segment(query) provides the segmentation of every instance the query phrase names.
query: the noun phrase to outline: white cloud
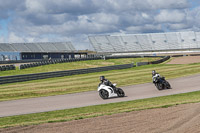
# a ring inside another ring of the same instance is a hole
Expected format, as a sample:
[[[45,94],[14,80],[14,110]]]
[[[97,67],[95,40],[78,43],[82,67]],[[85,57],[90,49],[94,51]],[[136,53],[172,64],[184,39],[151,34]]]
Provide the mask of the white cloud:
[[[89,43],[87,37],[88,35],[95,34],[139,33],[156,32],[170,31],[193,30],[200,31],[200,5],[190,9],[190,0],[177,0],[179,1],[171,0],[54,0],[56,1],[48,0],[0,0],[1,3],[0,8],[0,19],[9,19],[7,26],[8,28],[8,35],[4,35],[4,38],[0,37],[0,42],[20,42],[59,41],[70,41],[78,48],[89,48]]]
[[[24,42],[25,40],[21,37],[17,36],[15,33],[11,32],[10,34],[9,32],[8,39],[8,43],[16,42],[16,43],[20,42]]]
[[[160,25],[144,24],[146,25],[136,26],[131,26],[126,28],[127,33],[142,33],[150,31],[155,32],[156,32],[162,31],[162,26]]]
[[[26,0],[25,6],[26,4],[26,10],[31,13],[41,13],[45,12],[45,10],[44,5],[40,2],[36,0]]]
[[[169,28],[173,30],[185,30],[190,27],[186,24],[182,23],[176,23],[174,24],[169,24]]]
[[[184,15],[186,15],[184,11],[174,10],[161,10],[159,14],[156,16],[155,17],[155,21],[161,23],[169,22],[176,23],[184,21],[184,20],[186,16]]]

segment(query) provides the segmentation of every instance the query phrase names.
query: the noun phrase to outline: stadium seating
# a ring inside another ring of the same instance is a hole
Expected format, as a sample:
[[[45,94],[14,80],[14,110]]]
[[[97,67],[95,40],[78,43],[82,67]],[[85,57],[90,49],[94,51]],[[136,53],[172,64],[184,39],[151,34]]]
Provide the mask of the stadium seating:
[[[61,43],[54,43],[52,44],[56,47],[57,51],[61,51],[59,52],[65,51],[63,52],[70,51],[75,51],[75,49],[71,43],[72,42],[65,42]]]
[[[151,47],[152,42],[150,41],[149,36],[148,34],[143,34],[145,35],[139,34],[141,35],[134,35],[137,37],[139,45],[140,45],[142,50],[145,51],[153,50],[152,45]]]
[[[0,43],[0,49],[1,47],[0,51],[1,49],[4,53],[4,51],[13,52],[17,50],[15,49],[9,44],[4,43]]]
[[[169,45],[169,49],[181,49],[182,48],[179,40],[178,39],[177,34],[179,34],[174,32],[172,33],[165,33],[167,41],[168,47]]]
[[[94,49],[97,50],[101,51],[102,52],[109,52],[110,51],[115,52],[114,48],[113,47],[110,43],[107,38],[109,36],[97,36],[95,37],[90,41],[93,42],[94,46]]]
[[[12,43],[8,45],[12,46],[16,51],[25,52],[31,52],[31,51],[25,44],[21,43],[16,43],[14,44]]]
[[[190,48],[194,48],[198,47],[196,42],[195,39],[196,41],[195,32],[181,32],[180,35],[182,43],[181,42],[183,50],[185,47],[187,50],[188,46]]]
[[[169,50],[173,50],[192,49],[196,49],[200,48],[200,32],[197,32],[190,31],[186,32],[177,32],[159,33],[139,34],[116,35],[105,35],[93,36],[89,36],[89,39],[96,52],[125,52],[130,51],[128,52],[146,51],[150,51]]]
[[[165,50],[169,49],[169,47],[167,43],[168,43],[167,40],[166,36],[164,35],[166,34],[162,34],[156,33],[158,34],[150,34],[151,40],[153,44],[152,49],[155,50]]]
[[[28,47],[31,51],[32,52],[43,52],[44,50],[36,43],[26,43],[26,45],[25,43],[26,47]]]
[[[66,52],[70,51],[71,52],[75,51],[75,49],[73,45],[72,46],[71,42],[56,42],[54,43],[45,42],[41,43],[0,43],[0,51],[5,52],[5,51],[8,52]]]
[[[107,38],[109,42],[109,43],[113,48],[114,51],[125,51],[126,50],[124,45],[121,39],[119,38],[121,37],[115,36],[107,36]]]
[[[126,35],[127,36],[123,35],[125,36],[120,36],[125,46],[124,46],[127,52],[128,51],[142,51],[142,49],[138,42],[137,37],[136,36]]]
[[[200,32],[195,32],[196,40],[195,41],[197,45],[197,47],[199,47],[200,49]]]

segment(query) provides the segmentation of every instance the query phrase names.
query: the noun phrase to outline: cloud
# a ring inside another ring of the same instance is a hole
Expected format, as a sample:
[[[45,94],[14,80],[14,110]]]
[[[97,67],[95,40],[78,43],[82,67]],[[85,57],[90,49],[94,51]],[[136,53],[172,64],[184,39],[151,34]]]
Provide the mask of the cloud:
[[[24,39],[23,38],[16,35],[15,33],[11,32],[8,37],[9,42],[8,40],[8,42],[13,43],[11,42],[16,42],[16,43],[20,42],[24,42]]]
[[[172,0],[147,0],[148,4],[151,5],[152,10],[153,9],[184,9],[189,7],[188,1],[186,0],[180,0],[176,1]]]
[[[78,49],[83,48],[90,48],[87,37],[89,35],[127,33],[138,33],[159,32],[172,31],[193,30],[197,31],[200,30],[200,6],[191,7],[192,3],[188,0],[179,0],[177,1],[171,0],[102,0],[48,0],[0,0],[1,3],[0,8],[0,19],[7,21],[7,35],[0,39],[0,42],[21,42],[60,41],[71,41]],[[0,22],[0,27],[4,26]]]
[[[156,16],[155,17],[155,21],[159,23],[164,23],[169,22],[176,23],[184,21],[186,16],[185,12],[181,10],[177,10],[177,9],[175,10],[161,10],[159,14]]]

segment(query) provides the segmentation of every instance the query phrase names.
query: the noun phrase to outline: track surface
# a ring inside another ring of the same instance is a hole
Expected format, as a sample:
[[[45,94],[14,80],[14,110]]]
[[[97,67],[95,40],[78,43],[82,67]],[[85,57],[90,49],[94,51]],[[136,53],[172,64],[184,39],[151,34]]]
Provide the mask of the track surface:
[[[122,113],[110,115],[101,116],[92,118],[78,120],[74,120],[65,122],[47,123],[38,125],[23,126],[7,128],[0,129],[0,132],[5,133],[63,133],[200,133],[200,120],[199,122],[200,114],[200,103],[195,103],[193,104],[184,104],[167,108],[147,109],[149,110],[134,111],[126,113]]]
[[[125,87],[121,87],[125,92],[126,93],[126,97],[120,98],[115,98],[104,100],[102,100],[99,96],[97,91],[93,91],[81,93],[63,95],[51,96],[47,97],[35,98],[26,99],[0,102],[0,117],[10,116],[17,115],[42,112],[57,110],[74,108],[86,106],[102,104],[133,100],[137,99],[141,99],[154,97],[183,93],[195,91],[199,91],[200,89],[200,79],[200,74],[196,74],[198,75],[189,76],[175,79],[168,80],[170,83],[173,89],[158,91],[152,83],[148,83],[144,84],[129,86]]]

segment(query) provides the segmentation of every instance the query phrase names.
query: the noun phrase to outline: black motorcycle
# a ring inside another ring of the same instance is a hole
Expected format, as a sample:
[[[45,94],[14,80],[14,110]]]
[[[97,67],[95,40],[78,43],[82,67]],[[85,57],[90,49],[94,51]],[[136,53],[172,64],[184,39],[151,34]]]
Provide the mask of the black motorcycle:
[[[158,90],[168,89],[172,89],[171,86],[168,81],[165,80],[165,77],[160,77],[156,78],[155,82],[155,86],[156,86]]]

